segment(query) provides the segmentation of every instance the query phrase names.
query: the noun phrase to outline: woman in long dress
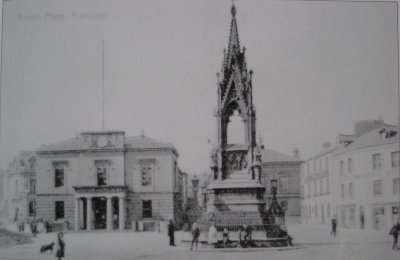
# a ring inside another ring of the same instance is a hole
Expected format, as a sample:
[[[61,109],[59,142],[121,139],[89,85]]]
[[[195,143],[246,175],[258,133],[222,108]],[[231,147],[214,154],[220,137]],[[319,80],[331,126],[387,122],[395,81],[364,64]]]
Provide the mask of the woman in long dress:
[[[211,245],[216,246],[214,245],[218,242],[217,235],[217,231],[215,227],[214,223],[211,223],[211,225],[209,229],[208,236],[208,244]]]

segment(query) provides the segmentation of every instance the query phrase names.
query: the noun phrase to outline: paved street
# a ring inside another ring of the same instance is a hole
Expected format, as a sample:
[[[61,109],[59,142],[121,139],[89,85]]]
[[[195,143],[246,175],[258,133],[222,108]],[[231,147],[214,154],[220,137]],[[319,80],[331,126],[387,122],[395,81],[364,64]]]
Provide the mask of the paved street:
[[[288,227],[295,240],[295,244],[299,249],[283,248],[279,249],[255,249],[251,251],[220,251],[207,250],[189,251],[188,244],[179,242],[177,247],[173,248],[169,247],[166,233],[148,232],[137,233],[131,232],[117,232],[109,233],[103,232],[81,233],[69,233],[65,234],[66,248],[66,260],[71,259],[99,260],[104,259],[172,259],[225,259],[233,260],[251,256],[251,260],[262,259],[305,259],[310,260],[314,259],[333,260],[339,259],[364,260],[391,259],[396,260],[400,259],[400,251],[391,251],[391,238],[384,233],[362,231],[340,232],[336,238],[329,237],[329,229],[297,225]],[[28,244],[7,248],[0,249],[0,259],[55,259],[54,255],[47,254],[43,255],[39,253],[40,246],[56,240],[56,233],[49,234],[39,234],[32,244]],[[184,234],[177,232],[177,241],[181,240]]]

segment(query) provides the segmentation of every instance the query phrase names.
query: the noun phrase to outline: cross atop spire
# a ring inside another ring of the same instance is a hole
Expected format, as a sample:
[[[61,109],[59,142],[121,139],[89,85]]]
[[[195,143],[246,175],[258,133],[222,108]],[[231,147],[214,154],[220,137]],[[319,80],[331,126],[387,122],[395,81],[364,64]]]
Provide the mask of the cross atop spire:
[[[240,47],[239,40],[237,25],[236,18],[236,8],[234,4],[235,3],[232,3],[231,12],[232,17],[231,20],[231,24],[229,40],[228,47],[228,55],[231,54],[232,54],[233,48],[237,48],[239,50]]]
[[[235,16],[236,14],[236,8],[234,4],[234,0],[232,0],[232,4],[231,11],[232,16]]]

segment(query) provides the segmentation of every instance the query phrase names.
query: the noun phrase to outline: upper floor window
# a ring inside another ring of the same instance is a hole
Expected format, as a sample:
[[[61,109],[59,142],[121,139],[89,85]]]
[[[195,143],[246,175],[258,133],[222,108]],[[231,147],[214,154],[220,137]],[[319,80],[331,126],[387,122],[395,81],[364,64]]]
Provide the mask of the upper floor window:
[[[64,186],[65,172],[66,166],[66,162],[60,161],[62,162],[53,162],[54,172],[54,183],[55,187],[62,187]]]
[[[304,194],[304,185],[301,185],[301,198],[303,199],[305,197]]]
[[[373,183],[373,195],[381,195],[382,193],[382,180],[374,180]]]
[[[319,171],[322,171],[322,158],[319,158]]]
[[[142,185],[143,186],[147,186],[152,184],[152,165],[149,165],[145,164],[147,165],[142,165],[141,167]]]
[[[329,178],[327,178],[326,181],[326,194],[330,194],[330,189]]]
[[[380,169],[381,167],[381,154],[373,154],[372,157],[372,165],[373,169]]]
[[[110,162],[107,160],[96,160],[95,162],[97,177],[97,185],[99,186],[103,186],[107,185],[108,181],[108,177],[109,167]]]
[[[150,200],[143,200],[142,202],[142,206],[143,218],[152,218],[152,201]]]
[[[288,177],[284,176],[285,177],[280,177],[279,180],[279,185],[278,189],[279,188],[278,192],[281,193],[287,193],[289,192]]]
[[[395,167],[399,167],[400,165],[400,152],[398,151],[396,152],[392,152],[391,155],[391,159],[393,169]]]
[[[310,165],[311,164],[307,163],[307,174],[309,177],[310,173]]]
[[[348,158],[348,164],[347,162],[348,166],[347,164],[348,168],[348,173],[352,173],[353,171],[353,163],[352,158]]]
[[[315,158],[313,161],[313,172],[315,173],[317,169],[317,164]]]
[[[341,184],[341,199],[345,199],[345,191],[344,184]]]
[[[400,178],[394,178],[393,181],[393,193],[394,195],[399,194],[400,188]]]
[[[35,179],[29,179],[29,191],[33,193],[34,191],[35,193],[35,187],[36,189],[35,185],[36,187],[36,183]]]
[[[318,196],[317,195],[317,183],[318,182],[314,181],[314,197]]]
[[[311,196],[311,185],[312,184],[308,183],[307,188],[307,198],[310,198]]]
[[[319,182],[320,192],[319,190],[319,195],[323,195],[323,181],[322,178]]]
[[[343,175],[344,169],[344,162],[342,161],[340,161],[339,169],[340,175]]]
[[[349,197],[350,199],[354,199],[354,188],[353,183],[349,183]]]
[[[328,171],[329,170],[328,167],[329,169],[329,164],[328,157],[325,157],[325,170]]]

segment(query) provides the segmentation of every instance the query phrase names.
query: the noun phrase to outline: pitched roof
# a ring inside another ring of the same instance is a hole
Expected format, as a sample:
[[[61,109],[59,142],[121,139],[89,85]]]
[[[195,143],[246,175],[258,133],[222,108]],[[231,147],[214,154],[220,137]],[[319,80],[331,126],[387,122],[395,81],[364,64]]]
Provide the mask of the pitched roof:
[[[337,154],[351,150],[352,150],[369,147],[380,145],[388,144],[398,142],[398,138],[397,127],[396,127],[389,125],[385,125],[385,127],[375,129],[366,133],[362,135],[358,138],[355,141],[344,148],[339,150],[336,152]],[[389,133],[391,130],[393,134],[395,132],[397,133],[391,136],[386,136],[386,133]]]
[[[177,153],[176,148],[172,144],[160,142],[145,136],[133,136],[129,137],[125,137],[124,147],[128,149],[170,149]],[[87,143],[86,145],[82,137],[77,137],[55,143],[41,146],[36,152],[53,151],[63,151],[82,150],[86,150],[91,148]]]
[[[125,148],[138,149],[154,149],[167,148],[172,149],[176,151],[175,147],[170,143],[164,143],[145,136],[133,136],[129,137],[125,137]]]
[[[296,157],[289,155],[284,154],[273,150],[265,149],[261,151],[262,155],[262,162],[264,163],[283,162],[301,162],[301,158]]]

